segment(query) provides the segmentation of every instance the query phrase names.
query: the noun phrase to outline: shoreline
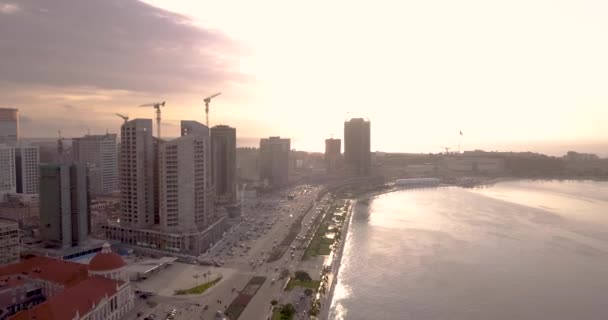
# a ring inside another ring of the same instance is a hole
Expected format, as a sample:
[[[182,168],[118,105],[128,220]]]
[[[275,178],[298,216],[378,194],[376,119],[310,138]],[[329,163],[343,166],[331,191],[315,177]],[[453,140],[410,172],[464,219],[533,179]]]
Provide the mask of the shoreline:
[[[343,252],[350,227],[355,212],[355,208],[360,198],[356,199],[347,199],[350,203],[350,207],[347,214],[342,231],[339,247],[334,251],[331,263],[330,262],[331,268],[332,279],[330,288],[321,300],[321,309],[318,319],[325,320],[329,319],[335,288],[337,284],[339,271],[342,262]]]
[[[415,187],[404,188],[394,187],[386,189],[371,191],[358,195],[352,199],[344,199],[350,202],[350,206],[341,236],[339,247],[332,252],[333,257],[329,265],[331,268],[330,274],[332,275],[332,279],[330,287],[320,300],[321,304],[321,309],[319,315],[316,319],[325,320],[329,320],[334,295],[340,269],[342,265],[343,252],[353,219],[355,212],[356,206],[362,202],[367,202],[375,197],[386,194],[401,191],[416,189],[429,188],[423,186],[413,186]],[[458,184],[450,183],[432,187],[430,188],[453,187],[467,188],[470,187],[474,188],[488,186],[501,182],[529,180],[543,180],[548,181],[555,180],[566,181],[570,180],[581,181],[588,181],[591,179],[581,178],[577,179],[567,178],[562,179],[550,178],[536,178],[514,177],[498,177],[476,181],[470,186],[465,186]],[[607,181],[605,180],[591,180],[594,181]],[[368,202],[365,206],[369,206]]]

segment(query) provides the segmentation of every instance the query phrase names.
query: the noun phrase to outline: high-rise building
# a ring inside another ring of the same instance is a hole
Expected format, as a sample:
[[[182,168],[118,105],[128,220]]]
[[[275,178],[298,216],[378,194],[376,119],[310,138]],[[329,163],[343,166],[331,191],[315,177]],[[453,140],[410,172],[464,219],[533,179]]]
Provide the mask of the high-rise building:
[[[64,248],[76,246],[86,241],[91,230],[90,221],[90,208],[87,175],[87,168],[85,164],[67,163],[59,164],[44,164],[40,166],[40,189],[39,193],[40,233],[42,240],[47,243],[60,246]]]
[[[5,220],[0,220],[0,265],[15,263],[19,261],[19,228],[17,222]]]
[[[163,230],[195,230],[205,228],[208,224],[208,218],[213,209],[213,189],[211,184],[209,131],[207,127],[200,123],[184,120],[182,129],[188,127],[195,130],[181,130],[185,135],[179,138],[163,143],[160,150],[160,225]]]
[[[2,144],[0,144],[0,202],[6,194],[11,193],[15,193],[16,191],[15,151],[13,147]]]
[[[151,135],[152,125],[151,120],[137,119],[123,124],[119,167],[122,198],[122,218],[115,223],[111,222],[101,228],[106,238],[137,246],[144,249],[151,248],[156,251],[163,251],[197,256],[206,252],[221,239],[228,226],[226,215],[221,212],[216,212],[214,206],[214,190],[211,180],[211,164],[210,133],[208,127],[196,121],[181,121],[181,137],[170,141],[163,141],[158,144],[158,199],[154,195],[153,168],[156,151]],[[154,203],[148,203],[152,197],[159,200],[158,226],[153,225],[154,212],[148,208],[154,208]]]
[[[241,182],[249,182],[258,181],[260,176],[259,173],[260,166],[259,163],[259,149],[255,148],[237,148],[236,152],[237,170],[237,179]]]
[[[18,109],[6,108],[0,108],[0,143],[15,144],[19,141],[19,120]]]
[[[289,163],[290,143],[290,139],[288,139],[277,137],[268,137],[260,140],[260,178],[267,181],[271,187],[279,187],[287,185],[289,181]]]
[[[16,187],[17,193],[24,194],[37,194],[39,189],[39,168],[40,162],[39,151],[39,147],[23,143],[18,143],[15,148],[15,159],[16,181]]]
[[[120,170],[119,179],[120,183],[122,220],[126,225],[143,228],[154,224],[155,220],[157,204],[156,181],[156,147],[155,140],[152,134],[153,126],[151,119],[134,119],[123,124],[121,128],[120,161]]]
[[[335,139],[331,138],[325,140],[325,153],[324,158],[327,172],[332,173],[336,172],[340,158],[341,154],[341,139]]]
[[[89,177],[92,195],[106,194],[118,190],[118,164],[116,138],[116,134],[106,134],[104,135],[87,135],[83,137],[73,139],[72,148],[72,153],[75,161],[81,163],[87,163],[89,167]]]
[[[370,139],[370,122],[360,118],[354,118],[344,123],[344,161],[347,171],[351,174],[359,176],[365,176],[371,174],[371,162]]]
[[[232,203],[236,202],[236,129],[225,125],[219,125],[210,129],[211,131],[211,146],[212,182],[215,187],[216,199],[220,203]]]

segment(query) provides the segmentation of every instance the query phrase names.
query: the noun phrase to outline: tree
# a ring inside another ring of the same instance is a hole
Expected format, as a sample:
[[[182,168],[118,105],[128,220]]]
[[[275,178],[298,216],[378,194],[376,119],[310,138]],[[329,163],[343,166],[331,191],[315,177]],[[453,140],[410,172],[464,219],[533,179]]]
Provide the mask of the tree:
[[[320,312],[320,301],[317,299],[316,299],[312,302],[311,306],[311,310],[310,308],[309,314],[312,316],[318,316]]]
[[[322,269],[322,273],[325,274],[329,273],[330,271],[331,273],[331,267],[328,265],[324,265]]]
[[[273,306],[275,306],[279,303],[278,302],[276,299],[272,299],[274,300],[271,300],[270,304]]]
[[[279,278],[279,279],[283,279],[287,278],[290,274],[289,270],[285,268],[283,268],[280,273]]]
[[[299,280],[300,281],[311,281],[312,279],[308,273],[304,271],[300,270],[298,271],[296,271],[294,275],[295,279]]]
[[[311,296],[313,292],[313,290],[309,288],[308,288],[306,288],[304,292],[306,294],[304,295]]]
[[[319,288],[319,292],[322,296],[323,295],[325,294],[327,289],[326,286],[325,282],[323,282]]]
[[[285,305],[284,305],[281,310],[281,313],[288,317],[289,317],[293,316],[296,312],[296,310],[294,306],[290,303],[289,303]]]

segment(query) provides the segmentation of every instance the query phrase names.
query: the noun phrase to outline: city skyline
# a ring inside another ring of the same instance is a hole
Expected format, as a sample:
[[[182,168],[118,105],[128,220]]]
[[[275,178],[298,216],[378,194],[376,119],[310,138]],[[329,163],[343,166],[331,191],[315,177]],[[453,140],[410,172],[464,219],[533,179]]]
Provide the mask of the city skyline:
[[[332,134],[341,139],[341,122],[347,118],[364,117],[374,122],[371,151],[438,153],[445,144],[457,148],[460,129],[464,132],[461,149],[535,151],[560,156],[570,149],[608,156],[608,133],[601,129],[608,118],[607,99],[603,93],[608,66],[603,61],[608,48],[601,34],[607,23],[600,12],[607,12],[605,5],[589,1],[567,1],[551,5],[544,1],[512,2],[500,5],[466,1],[456,4],[446,1],[437,5],[388,1],[377,5],[354,4],[339,2],[327,6],[315,1],[294,6],[266,0],[256,4],[242,3],[238,14],[230,4],[208,2],[130,1],[94,1],[86,5],[51,1],[1,1],[0,8],[0,36],[7,40],[0,47],[16,53],[0,63],[3,100],[2,107],[20,108],[23,137],[54,137],[59,129],[67,136],[80,136],[89,130],[94,133],[117,132],[121,122],[113,113],[126,113],[132,118],[152,118],[152,111],[135,106],[157,99],[168,100],[163,116],[165,136],[178,137],[179,119],[204,119],[203,97],[215,92],[224,92],[211,104],[210,125],[225,124],[238,128],[240,137],[253,139],[278,134],[291,137],[293,149],[322,152],[324,140]],[[260,7],[270,9],[262,24],[258,16],[245,14]],[[68,20],[79,25],[78,31],[57,22]],[[312,133],[307,130],[311,122],[323,129]],[[114,25],[108,29],[104,22],[110,15]],[[26,39],[17,35],[39,33],[36,37]],[[399,128],[399,139],[394,138],[394,128]],[[401,137],[417,137],[405,143]],[[339,16],[340,26],[332,23]]]

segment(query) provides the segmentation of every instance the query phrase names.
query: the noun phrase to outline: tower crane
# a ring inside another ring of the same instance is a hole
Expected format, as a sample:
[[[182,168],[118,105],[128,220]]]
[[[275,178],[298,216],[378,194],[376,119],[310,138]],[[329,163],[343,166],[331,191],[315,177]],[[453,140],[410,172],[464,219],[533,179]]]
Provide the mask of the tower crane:
[[[445,149],[446,153],[446,155],[449,154],[449,150],[452,148],[449,147],[442,147],[440,148]]]
[[[58,156],[60,162],[64,160],[64,152],[65,150],[63,142],[65,140],[73,140],[70,138],[64,138],[62,135],[61,130],[58,130],[57,150]]]
[[[165,101],[162,102],[158,102],[140,105],[139,107],[152,107],[156,109],[157,133],[157,136],[160,141],[161,137],[161,107],[165,107]]]
[[[217,93],[212,95],[208,97],[203,100],[205,104],[206,122],[206,126],[209,127],[209,105],[212,99],[220,95],[222,93],[220,92]]]
[[[115,115],[116,115],[124,120],[125,124],[128,121],[129,117],[121,114],[119,113],[115,113]]]

